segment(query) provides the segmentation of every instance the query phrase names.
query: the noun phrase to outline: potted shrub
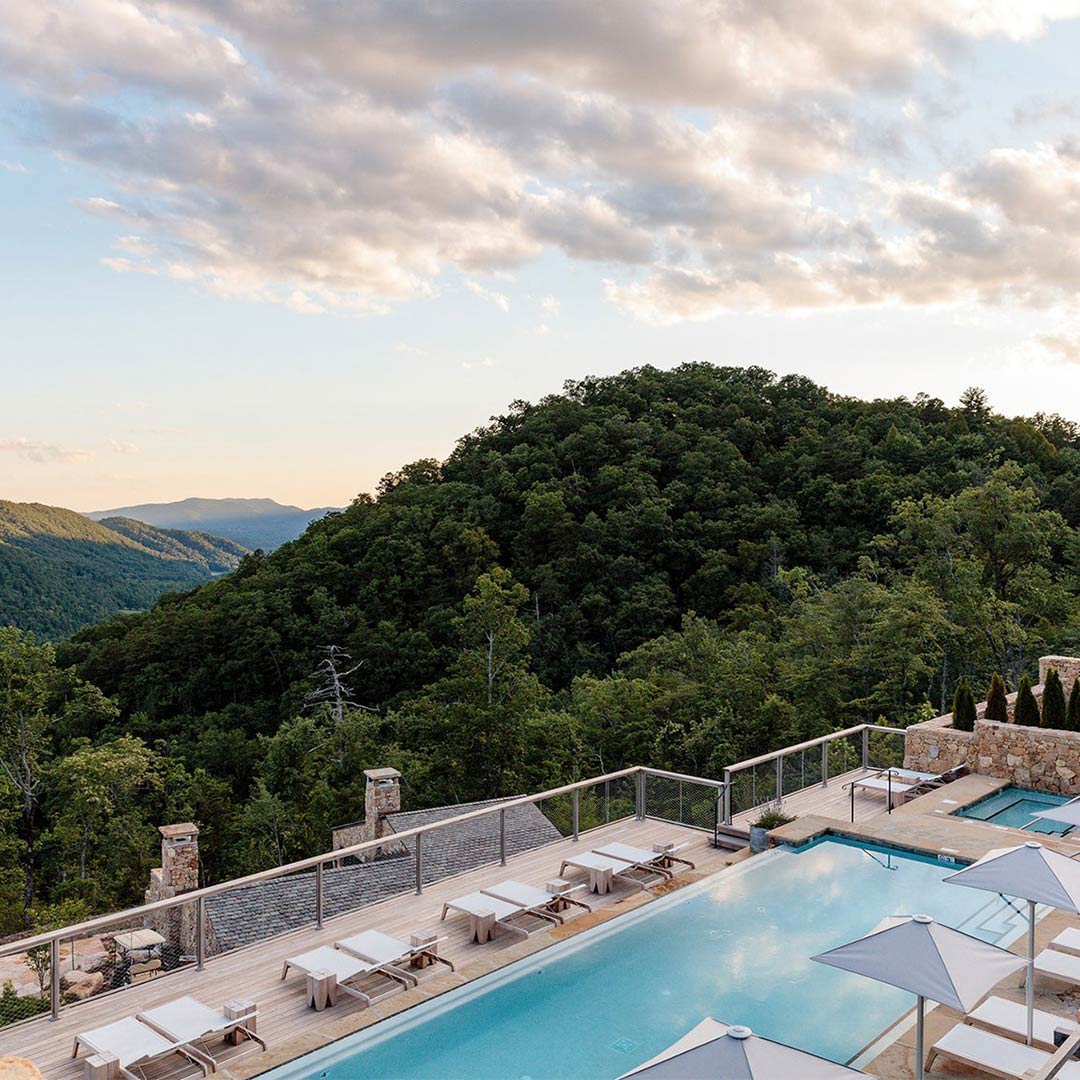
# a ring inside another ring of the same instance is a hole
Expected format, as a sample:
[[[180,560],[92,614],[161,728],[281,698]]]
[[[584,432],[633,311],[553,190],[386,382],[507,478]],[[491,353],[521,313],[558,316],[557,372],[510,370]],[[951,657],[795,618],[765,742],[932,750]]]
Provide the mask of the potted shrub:
[[[750,826],[750,849],[754,852],[763,852],[768,846],[768,832],[792,821],[795,819],[779,810],[772,809],[763,812]]]

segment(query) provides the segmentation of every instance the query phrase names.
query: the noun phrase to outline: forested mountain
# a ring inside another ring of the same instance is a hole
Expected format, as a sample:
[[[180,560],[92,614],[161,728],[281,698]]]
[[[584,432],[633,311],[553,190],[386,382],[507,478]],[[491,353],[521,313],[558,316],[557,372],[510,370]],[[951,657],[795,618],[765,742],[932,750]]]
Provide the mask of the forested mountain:
[[[304,509],[263,498],[233,498],[215,499],[189,498],[177,502],[134,506],[88,513],[88,518],[99,521],[114,517],[124,517],[164,529],[197,530],[233,540],[250,550],[273,551],[282,544],[300,536],[311,522],[339,508]]]
[[[123,786],[128,844],[77,846],[72,796],[59,780],[47,781],[32,817],[51,840],[38,846],[36,895],[119,899],[154,856],[153,826],[165,816],[193,817],[205,831],[209,880],[326,848],[330,825],[358,817],[366,766],[400,767],[412,807],[517,792],[638,762],[716,777],[727,762],[862,720],[905,724],[946,709],[961,675],[982,692],[996,670],[1013,686],[1043,652],[1076,650],[1080,431],[1055,415],[1009,420],[971,390],[956,409],[930,397],[868,402],[834,395],[804,378],[697,364],[583,380],[534,405],[522,402],[461,441],[446,462],[419,461],[385,478],[376,494],[311,525],[304,536],[187,595],[167,595],[150,610],[82,630],[53,654],[19,638],[0,646],[0,663],[43,671],[38,713],[51,719],[40,739],[41,774],[72,784],[117,760],[141,763]],[[351,653],[353,693],[338,708],[305,704],[331,643]],[[78,774],[62,771],[79,754]]]
[[[71,510],[35,504],[0,501],[0,625],[12,625],[33,631],[45,638],[58,638],[116,613],[147,608],[165,591],[190,589],[221,573],[234,569],[247,550],[237,543],[205,534],[158,530],[139,522],[116,518],[96,523]]]

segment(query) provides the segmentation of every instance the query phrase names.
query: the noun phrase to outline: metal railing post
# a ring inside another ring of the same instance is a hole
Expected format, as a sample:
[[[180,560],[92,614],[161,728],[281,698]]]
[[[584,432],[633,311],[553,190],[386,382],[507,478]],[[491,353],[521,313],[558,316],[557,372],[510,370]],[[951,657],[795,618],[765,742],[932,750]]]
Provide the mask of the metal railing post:
[[[323,906],[324,888],[323,873],[324,865],[321,861],[316,867],[315,894],[315,918],[316,928],[322,929],[323,924]]]
[[[205,898],[201,896],[197,899],[196,918],[196,970],[202,970],[205,962]]]
[[[783,789],[783,755],[776,757],[776,794],[775,801],[778,808],[782,805]]]
[[[573,841],[577,842],[579,838],[579,788],[575,788],[572,793],[572,827]]]
[[[422,845],[423,833],[418,833],[415,838],[416,842],[415,847],[415,891],[416,895],[421,895],[422,891]]]
[[[500,811],[499,826],[500,858],[500,864],[505,866],[507,862],[506,839],[506,811],[504,809]]]
[[[864,727],[862,733],[862,767],[865,772],[869,767],[869,727]]]
[[[60,988],[60,938],[54,938],[50,943],[50,998],[51,1014],[50,1019],[54,1021],[59,1019],[61,1005]],[[72,955],[74,968],[74,949]]]
[[[683,823],[684,812],[683,809],[683,783],[680,779],[678,782],[678,808],[679,806],[678,818],[679,822]]]
[[[605,825],[606,824],[610,823],[610,781],[605,781],[604,790]]]
[[[635,815],[638,821],[643,819],[642,809],[643,791],[643,771],[639,770],[635,778],[636,787],[635,794]]]
[[[645,820],[647,816],[647,773],[642,769],[641,776],[641,820]]]
[[[828,779],[828,742],[822,742],[822,788],[827,787]]]
[[[732,822],[731,805],[731,779],[732,775],[730,769],[724,769],[724,776],[723,801],[723,824],[730,826]]]

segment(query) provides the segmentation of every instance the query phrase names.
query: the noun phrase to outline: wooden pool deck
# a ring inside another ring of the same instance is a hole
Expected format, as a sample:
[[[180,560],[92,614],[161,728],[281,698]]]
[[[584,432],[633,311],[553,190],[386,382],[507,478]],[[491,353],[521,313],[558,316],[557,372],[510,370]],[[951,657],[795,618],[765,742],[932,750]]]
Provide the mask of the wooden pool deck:
[[[782,804],[783,811],[790,816],[816,815],[840,821],[850,821],[852,808],[850,782],[872,775],[872,770],[868,771],[858,768],[830,778],[826,786],[816,785],[799,790],[784,797]],[[854,808],[855,822],[886,813],[886,799],[884,795],[867,792],[863,789],[856,789]],[[732,816],[733,825],[747,827],[758,818],[763,811],[773,808],[774,804],[770,803]]]
[[[308,1052],[641,905],[674,888],[713,874],[743,856],[713,848],[711,834],[656,820],[629,819],[583,833],[579,842],[564,840],[509,858],[507,866],[493,865],[427,886],[422,895],[401,895],[327,920],[320,931],[313,926],[208,959],[202,972],[189,967],[64,1009],[56,1022],[40,1018],[0,1031],[0,1053],[28,1058],[51,1080],[78,1080],[84,1076],[84,1053],[71,1060],[73,1036],[188,994],[215,1008],[236,997],[254,1000],[259,1007],[258,1033],[268,1042],[268,1050],[260,1053],[251,1042],[229,1050],[216,1043],[210,1048],[221,1065],[216,1075],[242,1080]],[[672,884],[644,892],[618,886],[607,896],[576,894],[592,906],[592,913],[571,914],[564,926],[534,933],[526,941],[504,933],[485,945],[469,943],[463,917],[438,921],[444,901],[512,878],[540,886],[557,876],[563,857],[617,840],[651,849],[654,842],[676,841],[688,845],[680,854],[696,864],[694,872],[682,867]],[[407,940],[412,932],[430,927],[450,937],[439,949],[457,968],[456,974],[437,964],[416,989],[397,994],[366,1009],[354,998],[342,995],[335,1006],[319,1013],[306,1006],[304,980],[299,974],[280,980],[284,959],[372,927]],[[199,1070],[176,1057],[146,1070],[148,1080],[200,1076]]]

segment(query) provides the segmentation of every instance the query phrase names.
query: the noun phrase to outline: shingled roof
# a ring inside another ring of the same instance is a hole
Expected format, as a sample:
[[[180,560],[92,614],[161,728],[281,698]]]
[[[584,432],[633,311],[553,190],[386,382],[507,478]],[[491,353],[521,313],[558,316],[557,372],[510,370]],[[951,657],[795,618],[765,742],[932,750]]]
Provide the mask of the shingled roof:
[[[206,915],[213,941],[219,951],[241,947],[312,923],[315,907],[315,872],[303,872],[220,893],[206,898]],[[323,908],[325,918],[412,890],[415,885],[415,837],[400,841],[405,853],[323,870]],[[424,883],[437,881],[496,861],[499,857],[499,814],[490,814],[476,820],[440,829],[423,837],[422,872]],[[561,834],[534,804],[529,804],[506,810],[506,840],[508,856],[561,839]],[[509,800],[494,800],[389,814],[386,819],[394,833],[445,820]]]

